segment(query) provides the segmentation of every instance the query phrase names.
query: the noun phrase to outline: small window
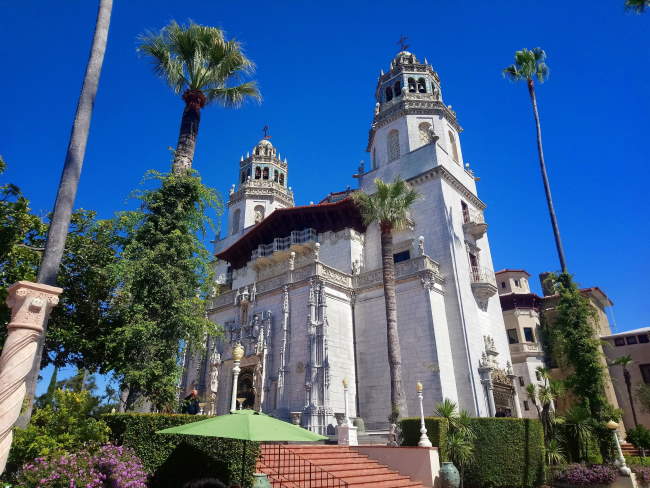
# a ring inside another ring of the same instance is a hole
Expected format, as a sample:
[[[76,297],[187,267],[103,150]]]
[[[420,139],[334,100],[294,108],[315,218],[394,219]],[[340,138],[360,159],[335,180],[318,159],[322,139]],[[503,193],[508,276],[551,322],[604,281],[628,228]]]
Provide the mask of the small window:
[[[280,185],[284,186],[285,182],[285,177],[284,173],[281,173],[279,179]]]
[[[520,287],[520,281],[517,279],[515,279],[514,282],[515,287]]]
[[[529,411],[530,410],[529,403],[527,400],[524,400],[523,403],[524,409],[525,411]]]
[[[627,336],[626,339],[626,341],[628,345],[637,344],[637,340],[636,336]]]
[[[466,202],[465,202],[461,200],[461,207],[463,218],[463,222],[465,223],[469,223],[470,221],[470,217],[469,208]]]
[[[622,338],[618,337],[620,338],[615,338],[614,342],[615,346],[625,346],[626,343],[624,338]]]
[[[255,179],[260,179],[261,177],[261,169],[259,166],[255,168]]]
[[[395,254],[393,255],[394,261],[394,263],[397,263],[411,259],[410,258],[410,252],[411,251],[407,250]]]
[[[650,384],[650,364],[641,364],[643,365],[639,365],[639,366],[644,383],[649,384]]]
[[[516,344],[519,342],[516,329],[507,329],[507,334],[509,342],[509,344]]]
[[[519,385],[523,387],[525,384],[524,378],[521,376],[517,377],[519,378]]]
[[[453,133],[450,130],[448,133],[451,151],[452,156],[454,160],[454,161],[459,162],[459,158],[458,149],[456,144],[456,140]]]
[[[418,81],[417,86],[418,84],[418,92],[421,93],[426,93],[426,82],[424,78],[419,78]]]
[[[385,96],[386,102],[391,101],[393,98],[393,92],[391,87],[387,87],[385,90]]]
[[[276,170],[274,170],[274,182],[279,182],[279,172]]]
[[[393,87],[394,95],[394,97],[399,97],[401,94],[401,83],[400,81],[396,81]]]
[[[399,133],[398,131],[393,129],[389,133],[387,139],[387,149],[389,163],[390,162],[394,161],[400,158],[400,154]]]
[[[416,86],[416,82],[414,78],[408,78],[408,92],[411,93],[415,93],[417,90]]]
[[[246,176],[247,176],[245,171],[242,171],[241,176],[240,182],[243,183],[246,181]]]
[[[263,178],[264,180],[268,180],[269,178],[269,169],[268,167],[264,167],[263,172]]]
[[[501,284],[501,288],[504,289],[506,288],[506,282],[503,282],[502,280]]]
[[[650,342],[649,339],[648,334],[641,334],[639,335],[638,336],[638,341],[640,344],[643,343],[648,343]]]
[[[526,342],[535,342],[534,333],[533,334],[533,329],[529,327],[525,327],[524,330],[524,334]]]

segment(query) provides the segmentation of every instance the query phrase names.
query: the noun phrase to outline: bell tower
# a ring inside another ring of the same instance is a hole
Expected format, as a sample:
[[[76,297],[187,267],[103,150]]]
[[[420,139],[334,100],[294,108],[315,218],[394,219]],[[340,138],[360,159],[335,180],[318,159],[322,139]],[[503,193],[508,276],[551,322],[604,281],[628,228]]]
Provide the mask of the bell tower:
[[[277,150],[270,141],[270,136],[266,135],[268,127],[265,127],[265,135],[249,153],[240,159],[238,185],[233,185],[230,191],[228,204],[229,210],[229,230],[228,235],[232,236],[261,221],[277,208],[294,207],[293,193],[288,185],[288,166],[287,159],[282,160]]]
[[[436,142],[456,165],[463,165],[459,141],[459,134],[462,130],[457,121],[455,112],[443,103],[440,80],[438,75],[425,58],[422,63],[410,52],[402,49],[391,62],[389,71],[385,73],[381,70],[375,93],[376,104],[373,122],[370,130],[367,150],[370,151],[371,171],[387,165],[423,146]]]

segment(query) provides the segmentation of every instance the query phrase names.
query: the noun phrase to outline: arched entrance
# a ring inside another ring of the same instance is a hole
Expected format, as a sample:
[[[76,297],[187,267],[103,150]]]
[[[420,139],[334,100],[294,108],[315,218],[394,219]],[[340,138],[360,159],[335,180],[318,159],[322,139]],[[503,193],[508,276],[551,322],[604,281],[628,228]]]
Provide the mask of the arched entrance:
[[[242,370],[238,379],[237,394],[237,398],[244,398],[244,400],[241,404],[241,408],[246,409],[255,409],[256,390],[254,383],[254,368],[250,367],[242,368]]]

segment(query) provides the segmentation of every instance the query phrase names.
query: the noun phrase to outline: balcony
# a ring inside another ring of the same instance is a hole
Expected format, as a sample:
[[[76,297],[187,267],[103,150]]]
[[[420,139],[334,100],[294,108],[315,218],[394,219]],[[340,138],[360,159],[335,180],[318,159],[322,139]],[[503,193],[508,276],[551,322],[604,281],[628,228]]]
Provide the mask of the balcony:
[[[300,231],[292,231],[288,237],[274,239],[271,243],[258,246],[258,248],[252,251],[251,259],[254,260],[261,258],[268,257],[279,251],[289,251],[291,247],[317,241],[317,232],[312,228],[308,228]]]
[[[463,208],[463,229],[465,233],[470,235],[476,239],[480,239],[485,233],[487,229],[487,225],[485,222],[483,212],[468,208]]]
[[[494,273],[491,269],[478,266],[471,266],[471,285],[473,293],[478,302],[481,309],[486,310],[488,300],[497,293],[496,279]]]

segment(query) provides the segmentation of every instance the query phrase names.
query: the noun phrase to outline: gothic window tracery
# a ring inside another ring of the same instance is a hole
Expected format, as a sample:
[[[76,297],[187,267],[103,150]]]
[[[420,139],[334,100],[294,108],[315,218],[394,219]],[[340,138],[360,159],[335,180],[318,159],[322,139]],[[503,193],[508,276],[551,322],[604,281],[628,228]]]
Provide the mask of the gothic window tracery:
[[[418,79],[418,92],[421,93],[425,93],[427,92],[426,87],[426,83],[425,79],[421,77],[421,78]]]
[[[448,133],[451,150],[451,154],[454,160],[454,161],[459,162],[459,157],[458,150],[455,137],[451,130]]]
[[[264,181],[269,179],[269,168],[267,167],[265,167],[262,173]]]
[[[393,97],[393,92],[391,87],[389,86],[390,87],[386,87],[385,92],[386,102],[391,101]]]
[[[389,132],[387,139],[387,148],[388,158],[389,162],[399,159],[400,155],[399,134],[397,130],[394,129]]]
[[[433,132],[431,124],[427,122],[421,122],[418,127],[419,131],[419,135],[422,145],[430,144],[433,140]]]
[[[417,90],[416,86],[416,82],[414,78],[408,78],[407,83],[408,81],[408,92],[411,93],[415,93]]]
[[[261,169],[258,165],[255,169],[255,178],[256,180],[261,178]]]

